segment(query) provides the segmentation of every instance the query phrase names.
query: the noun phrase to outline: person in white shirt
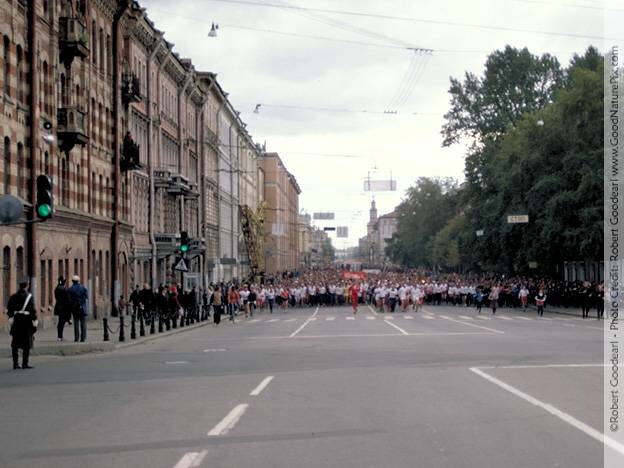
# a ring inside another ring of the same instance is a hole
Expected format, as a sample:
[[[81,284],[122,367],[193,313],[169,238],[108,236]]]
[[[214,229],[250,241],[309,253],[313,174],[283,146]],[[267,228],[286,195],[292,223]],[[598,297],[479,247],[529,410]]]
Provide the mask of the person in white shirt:
[[[522,308],[527,309],[528,303],[528,296],[529,292],[525,285],[523,285],[520,290],[519,292],[519,296]]]

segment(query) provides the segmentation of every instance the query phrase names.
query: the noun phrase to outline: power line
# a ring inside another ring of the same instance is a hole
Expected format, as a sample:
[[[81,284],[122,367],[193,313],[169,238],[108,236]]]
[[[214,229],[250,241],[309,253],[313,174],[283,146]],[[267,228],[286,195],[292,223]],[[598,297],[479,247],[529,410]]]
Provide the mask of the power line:
[[[313,111],[331,112],[338,113],[354,113],[380,115],[443,115],[443,113],[427,112],[416,112],[402,113],[395,111],[372,111],[361,109],[335,108],[297,105],[289,105],[269,104],[261,103],[256,106],[279,108]]]
[[[597,39],[622,40],[622,38],[608,38],[600,36],[539,30],[516,28],[469,23],[446,21],[423,18],[379,14],[353,11],[295,6],[288,6],[265,2],[257,2],[246,0],[208,0],[224,3],[250,5],[260,7],[264,7],[299,10],[306,11],[313,11],[325,13],[382,19],[400,21],[460,27],[467,27],[481,29],[547,35],[553,36],[572,37],[588,39]]]

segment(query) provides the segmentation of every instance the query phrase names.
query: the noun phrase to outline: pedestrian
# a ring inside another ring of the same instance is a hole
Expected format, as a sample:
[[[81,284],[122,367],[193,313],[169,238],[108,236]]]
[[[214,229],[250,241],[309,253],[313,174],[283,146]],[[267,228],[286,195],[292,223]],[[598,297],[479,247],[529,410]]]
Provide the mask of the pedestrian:
[[[519,290],[518,294],[522,308],[525,310],[527,309],[529,292],[527,288],[523,285],[521,289]]]
[[[222,310],[222,291],[220,286],[217,286],[214,291],[211,297],[210,302],[213,307],[213,315],[214,325],[217,326],[220,322]]]
[[[12,337],[11,347],[12,351],[13,369],[21,369],[18,363],[19,353],[19,349],[22,349],[22,369],[29,369],[34,368],[29,365],[29,358],[30,350],[33,346],[34,337],[38,324],[34,302],[32,295],[29,291],[29,281],[26,279],[21,279],[19,285],[19,291],[10,296],[7,306],[10,328],[10,333]]]
[[[149,283],[144,283],[143,288],[138,294],[139,312],[140,313],[139,320],[141,317],[149,323],[153,320],[154,294],[151,289]]]
[[[63,337],[64,327],[66,323],[71,323],[71,305],[69,293],[66,287],[66,279],[61,275],[58,280],[58,284],[54,292],[55,299],[54,314],[57,318],[57,341],[63,341]]]
[[[135,316],[139,315],[138,314],[140,303],[140,299],[139,295],[140,295],[139,285],[137,284],[132,292],[129,297],[129,303],[132,304],[132,311]],[[129,307],[127,312],[129,313]]]
[[[256,308],[257,295],[254,286],[251,286],[249,291],[248,300],[248,306],[251,318],[252,316],[253,318],[253,313]]]
[[[351,285],[350,292],[351,303],[353,311],[353,315],[357,313],[358,305],[358,294],[360,290],[359,284],[355,283]]]
[[[481,312],[482,306],[484,299],[484,295],[481,289],[482,288],[477,288],[475,295],[475,302],[478,313],[479,315]]]
[[[546,299],[546,295],[544,293],[542,289],[541,288],[535,298],[537,309],[537,313],[539,316],[543,316],[544,308]]]
[[[80,278],[77,274],[72,277],[72,285],[68,290],[71,304],[72,316],[74,323],[74,342],[85,342],[87,335],[87,331],[86,320],[88,313],[87,303],[88,299],[88,291],[80,282]]]
[[[488,297],[490,301],[490,306],[492,310],[493,315],[495,315],[497,307],[498,307],[499,291],[499,287],[497,286],[493,286]]]
[[[125,312],[128,308],[128,304],[124,297],[124,295],[120,295],[120,297],[117,304],[119,315],[121,318],[124,314],[124,310]]]

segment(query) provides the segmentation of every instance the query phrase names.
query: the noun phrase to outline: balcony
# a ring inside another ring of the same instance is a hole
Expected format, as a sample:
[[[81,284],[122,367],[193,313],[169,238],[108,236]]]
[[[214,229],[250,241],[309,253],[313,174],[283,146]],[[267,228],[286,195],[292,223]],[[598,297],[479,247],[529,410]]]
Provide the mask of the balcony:
[[[126,171],[139,169],[141,168],[140,159],[140,146],[134,142],[132,138],[129,133],[124,139],[122,146],[122,150],[120,162],[120,167],[121,171],[126,172]]]
[[[199,196],[197,185],[189,182],[189,179],[175,172],[165,169],[156,169],[154,172],[154,186],[157,188],[163,188],[170,194],[177,196],[183,196],[189,198],[193,198]]]
[[[74,107],[64,107],[57,110],[57,132],[59,144],[61,151],[68,153],[77,144],[83,146],[89,142],[89,138],[86,132],[86,114]]]
[[[133,73],[124,73],[122,76],[122,100],[125,105],[135,102],[140,102],[142,99],[141,93],[140,82],[139,78]]]
[[[87,57],[89,53],[88,42],[88,35],[85,26],[79,18],[61,17],[59,20],[59,50],[61,61],[65,64],[66,68],[70,67],[73,60],[76,57],[83,59]]]

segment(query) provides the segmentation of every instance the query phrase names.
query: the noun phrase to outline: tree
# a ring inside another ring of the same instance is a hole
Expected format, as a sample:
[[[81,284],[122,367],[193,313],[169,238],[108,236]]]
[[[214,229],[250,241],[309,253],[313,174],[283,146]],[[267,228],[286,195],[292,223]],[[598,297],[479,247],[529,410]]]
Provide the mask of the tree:
[[[503,51],[498,50],[489,55],[486,61],[482,79],[467,71],[463,83],[452,77],[449,92],[451,96],[451,109],[444,116],[446,121],[442,129],[443,147],[458,143],[462,136],[470,138],[478,145],[490,140],[495,140],[515,124],[525,113],[538,110],[551,101],[555,92],[562,84],[563,74],[557,59],[547,53],[539,57],[531,54],[526,48],[519,50],[507,45]]]

